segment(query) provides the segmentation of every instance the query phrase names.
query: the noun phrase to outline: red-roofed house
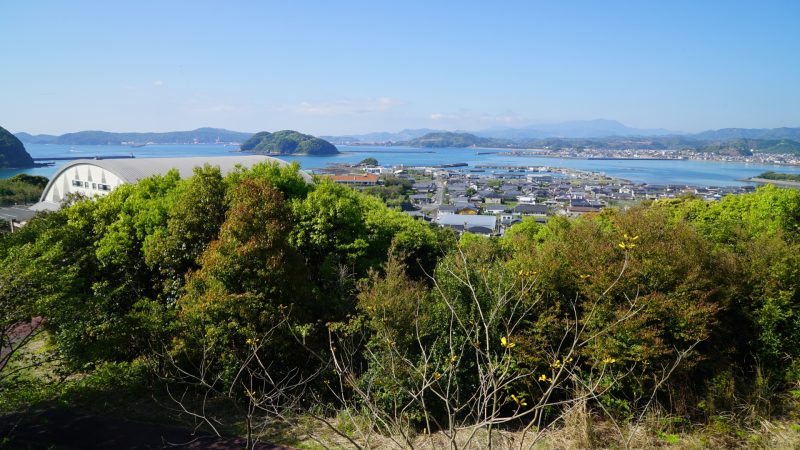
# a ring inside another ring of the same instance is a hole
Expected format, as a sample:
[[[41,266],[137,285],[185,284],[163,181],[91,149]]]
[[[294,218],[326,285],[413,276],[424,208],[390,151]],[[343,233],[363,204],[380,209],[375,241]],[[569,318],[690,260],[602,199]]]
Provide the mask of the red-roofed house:
[[[374,186],[378,184],[379,176],[372,174],[350,174],[346,175],[331,175],[330,177],[335,183],[348,185],[353,186]]]

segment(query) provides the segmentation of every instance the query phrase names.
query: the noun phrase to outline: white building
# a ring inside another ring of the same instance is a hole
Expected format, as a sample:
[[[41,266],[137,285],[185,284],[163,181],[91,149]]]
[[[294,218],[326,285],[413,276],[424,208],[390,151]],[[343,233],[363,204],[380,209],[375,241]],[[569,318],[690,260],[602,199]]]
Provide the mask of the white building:
[[[194,168],[207,164],[213,167],[219,167],[223,175],[233,171],[238,167],[248,167],[265,162],[275,162],[281,165],[289,165],[284,160],[260,155],[249,155],[246,156],[198,157],[176,158],[103,159],[86,159],[71,161],[63,167],[51,178],[42,195],[39,202],[30,208],[35,211],[57,210],[65,197],[69,194],[80,194],[90,197],[106,195],[118,186],[128,183],[135,183],[144,178],[155,175],[163,175],[175,168],[183,178],[192,177]],[[312,181],[311,176],[301,171],[301,175],[308,182]]]

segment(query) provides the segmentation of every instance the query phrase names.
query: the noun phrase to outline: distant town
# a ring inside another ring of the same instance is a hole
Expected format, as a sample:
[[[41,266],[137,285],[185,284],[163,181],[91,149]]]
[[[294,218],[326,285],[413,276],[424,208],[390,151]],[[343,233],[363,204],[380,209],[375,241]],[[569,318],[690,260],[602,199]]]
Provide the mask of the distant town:
[[[543,149],[511,150],[497,151],[501,155],[526,157],[535,156],[542,156],[564,158],[589,159],[620,159],[643,160],[692,160],[722,162],[735,162],[761,164],[786,165],[800,165],[800,155],[787,153],[767,153],[751,152],[745,155],[691,150],[690,149],[672,150],[628,149],[619,150],[607,149],[581,148],[554,149],[542,148]]]
[[[642,201],[674,198],[686,195],[698,196],[708,200],[717,200],[726,195],[753,192],[756,186],[707,187],[687,185],[661,185],[638,183],[607,176],[601,173],[554,167],[513,165],[480,165],[472,167],[454,164],[449,167],[433,166],[382,166],[374,164],[342,165],[331,166],[321,171],[335,182],[371,192],[391,202],[413,217],[461,232],[485,235],[501,235],[528,216],[543,224],[552,216],[574,217],[612,207],[632,206]],[[386,186],[396,186],[392,196],[383,195]]]

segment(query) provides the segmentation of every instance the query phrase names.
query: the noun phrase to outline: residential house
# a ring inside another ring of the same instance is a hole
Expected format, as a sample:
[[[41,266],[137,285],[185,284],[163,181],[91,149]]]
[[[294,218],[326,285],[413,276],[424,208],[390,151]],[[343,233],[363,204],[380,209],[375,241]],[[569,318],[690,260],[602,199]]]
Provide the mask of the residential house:
[[[412,204],[417,205],[424,205],[431,204],[433,200],[428,194],[413,194],[408,196]]]
[[[550,209],[545,205],[519,204],[512,209],[512,214],[517,217],[522,216],[536,216],[545,217]]]
[[[329,176],[335,183],[358,187],[369,186],[374,186],[378,184],[379,178],[376,174],[363,174],[334,175]]]

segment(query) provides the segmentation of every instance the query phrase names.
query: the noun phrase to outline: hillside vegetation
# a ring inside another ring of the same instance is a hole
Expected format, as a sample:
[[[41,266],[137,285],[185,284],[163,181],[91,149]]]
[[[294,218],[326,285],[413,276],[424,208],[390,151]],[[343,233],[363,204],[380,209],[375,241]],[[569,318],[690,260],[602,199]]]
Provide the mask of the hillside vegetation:
[[[265,154],[297,154],[320,155],[330,155],[339,153],[337,148],[325,140],[291,130],[284,130],[272,133],[266,131],[257,133],[240,145],[240,150]]]
[[[782,173],[771,171],[767,171],[754,178],[760,178],[764,179],[781,181],[800,182],[800,174],[796,174]]]
[[[17,204],[35,203],[40,197],[48,182],[47,177],[37,176],[33,176],[26,174],[19,174],[6,179],[0,179],[0,206],[5,206]]]
[[[25,149],[21,141],[5,129],[0,126],[0,168],[29,168],[35,166],[31,157]]]
[[[800,365],[800,191],[770,187],[713,202],[688,197],[570,219],[554,217],[545,226],[526,219],[501,238],[456,235],[386,207],[378,198],[323,180],[308,186],[294,167],[263,164],[222,177],[217,168],[201,168],[183,181],[175,172],[118,188],[102,199],[80,200],[57,212],[35,218],[19,232],[0,237],[0,329],[13,358],[0,365],[0,409],[12,411],[53,402],[81,406],[77,392],[98,392],[105,409],[127,411],[122,399],[157,399],[149,412],[185,411],[174,415],[212,433],[241,433],[251,444],[259,437],[292,445],[358,448],[456,448],[541,446],[566,447],[556,436],[568,436],[573,448],[627,448],[698,442],[697,446],[744,447],[799,443],[792,427],[779,428],[797,418]],[[44,344],[25,352],[25,341],[7,339],[14,324],[41,315]]]

